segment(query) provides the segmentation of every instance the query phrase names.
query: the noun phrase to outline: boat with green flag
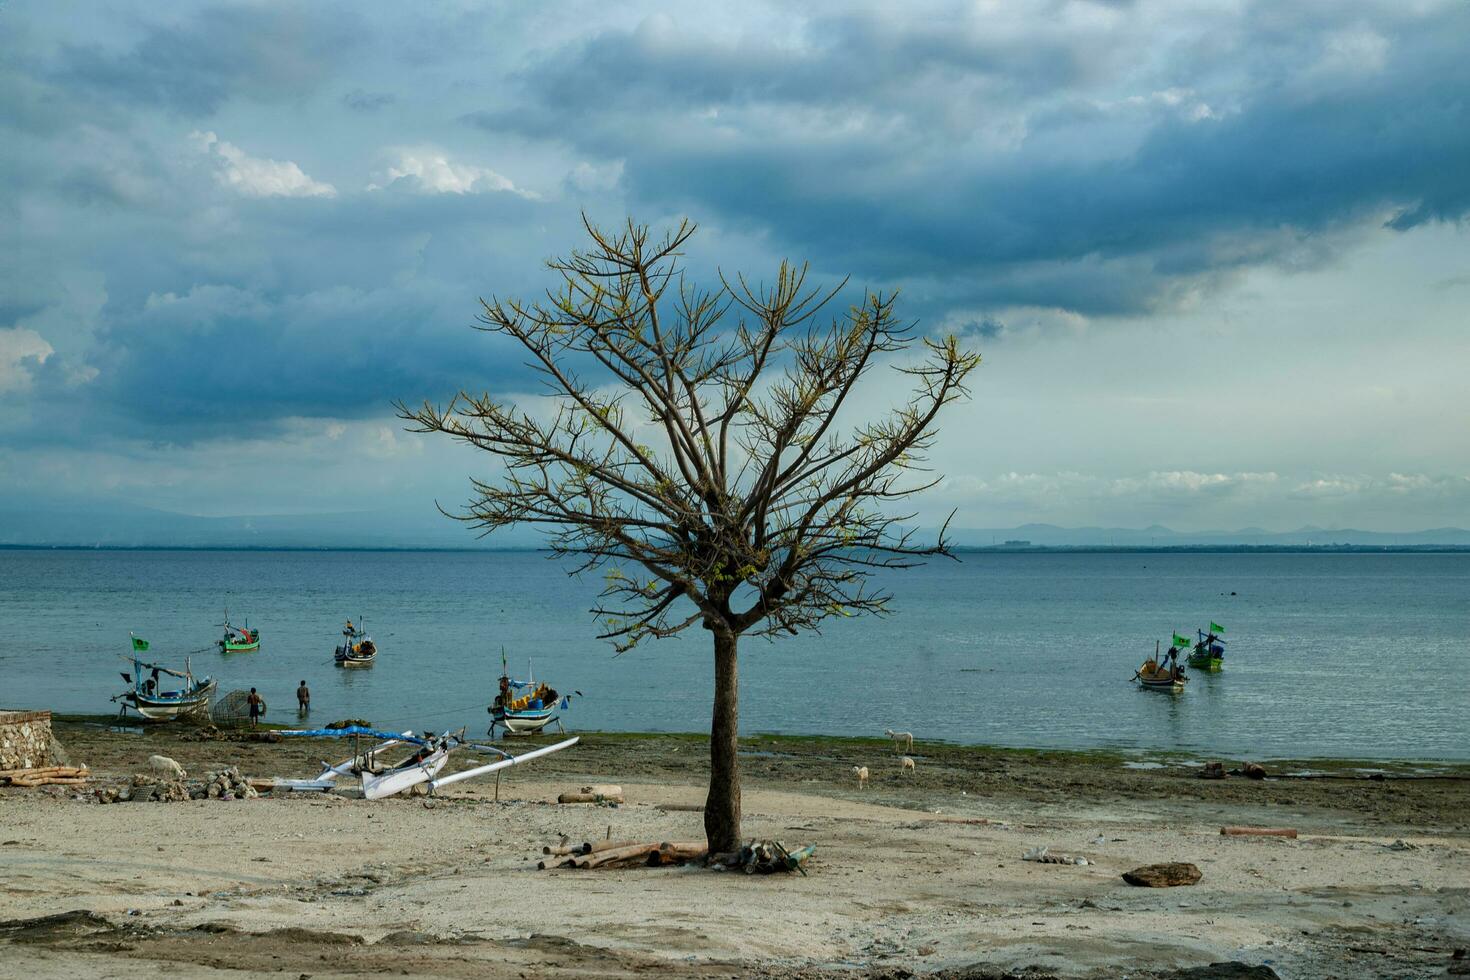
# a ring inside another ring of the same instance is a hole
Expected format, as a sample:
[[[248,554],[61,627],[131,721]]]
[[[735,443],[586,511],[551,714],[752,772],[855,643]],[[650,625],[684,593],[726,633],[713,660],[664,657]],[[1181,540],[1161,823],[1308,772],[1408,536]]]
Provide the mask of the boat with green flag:
[[[1159,645],[1156,640],[1156,650],[1154,656],[1147,659],[1135,673],[1133,678],[1145,689],[1177,694],[1184,692],[1186,680],[1184,667],[1179,663],[1180,648],[1176,642],[1161,656],[1159,652]]]
[[[227,608],[222,625],[224,634],[217,644],[222,653],[243,652],[257,651],[260,646],[260,634],[258,629],[251,629],[248,624],[248,619],[243,627],[235,626],[229,620]]]
[[[131,655],[125,659],[132,664],[133,669],[120,675],[131,688],[111,699],[120,705],[119,716],[131,708],[146,720],[163,721],[207,713],[217,683],[209,677],[195,678],[186,658],[184,671],[141,660],[138,655],[149,650],[149,641],[133,635],[131,639]],[[178,679],[181,683],[176,690],[163,690],[164,676]]]
[[[1220,672],[1223,668],[1223,660],[1225,651],[1224,628],[1217,623],[1209,622],[1209,631],[1197,630],[1198,641],[1191,645],[1187,640],[1181,641],[1192,650],[1187,659],[1188,665],[1192,668],[1209,672]],[[1175,643],[1180,643],[1182,638],[1175,635]]]

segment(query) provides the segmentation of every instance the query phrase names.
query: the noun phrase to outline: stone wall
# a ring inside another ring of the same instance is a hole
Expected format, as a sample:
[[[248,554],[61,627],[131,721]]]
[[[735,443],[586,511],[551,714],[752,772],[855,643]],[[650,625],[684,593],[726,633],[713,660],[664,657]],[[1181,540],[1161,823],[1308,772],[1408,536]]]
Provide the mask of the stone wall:
[[[51,765],[51,713],[47,711],[16,711],[0,710],[0,769],[12,769],[41,767]]]

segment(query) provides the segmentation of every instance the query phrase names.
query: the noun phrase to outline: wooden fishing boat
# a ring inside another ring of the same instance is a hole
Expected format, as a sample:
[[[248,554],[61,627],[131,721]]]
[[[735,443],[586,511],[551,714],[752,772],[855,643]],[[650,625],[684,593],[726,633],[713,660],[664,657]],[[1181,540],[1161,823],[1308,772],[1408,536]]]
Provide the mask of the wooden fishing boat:
[[[221,625],[224,630],[223,637],[216,643],[223,653],[258,651],[260,645],[260,635],[259,630],[249,628],[247,619],[245,626],[238,627],[231,624],[226,609],[224,621]]]
[[[528,661],[528,680],[522,681],[509,677],[504,653],[502,650],[502,674],[499,679],[499,692],[487,710],[493,717],[488,733],[493,738],[498,725],[508,734],[531,734],[540,732],[553,722],[562,727],[557,711],[569,708],[570,695],[561,695],[547,684],[535,681]]]
[[[1161,691],[1169,693],[1182,693],[1185,687],[1186,680],[1184,667],[1178,662],[1179,649],[1173,645],[1160,658],[1157,642],[1155,656],[1146,660],[1133,676],[1145,689]]]
[[[112,701],[120,704],[119,714],[124,715],[130,707],[144,719],[152,721],[168,721],[183,717],[207,714],[217,681],[209,677],[197,679],[193,676],[188,660],[182,672],[157,664],[143,662],[136,654],[149,649],[148,641],[134,636],[132,640],[133,654],[126,660],[132,664],[133,670],[120,674],[125,682],[132,685],[131,689],[113,697]],[[177,690],[163,690],[163,676],[176,678],[184,682]]]
[[[342,633],[344,642],[334,649],[334,662],[338,667],[351,668],[369,667],[374,663],[377,653],[377,646],[362,626],[356,626],[348,619]]]
[[[1223,660],[1225,652],[1225,640],[1219,634],[1224,632],[1223,628],[1211,621],[1209,631],[1197,630],[1198,641],[1192,645],[1187,661],[1189,667],[1208,672],[1220,672],[1223,668]]]

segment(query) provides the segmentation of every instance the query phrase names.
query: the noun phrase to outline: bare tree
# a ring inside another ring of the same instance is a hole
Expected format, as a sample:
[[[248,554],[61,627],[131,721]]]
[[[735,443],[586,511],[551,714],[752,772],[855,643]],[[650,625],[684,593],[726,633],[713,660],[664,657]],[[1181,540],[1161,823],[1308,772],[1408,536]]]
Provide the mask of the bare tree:
[[[685,282],[677,258],[696,228],[687,221],[658,239],[632,221],[613,235],[584,220],[592,247],[548,263],[561,280],[537,303],[482,298],[481,329],[504,334],[522,347],[550,393],[521,407],[463,391],[447,405],[396,406],[411,431],[444,433],[501,458],[505,471],[491,480],[472,480],[474,497],[460,518],[486,533],[515,524],[542,525],[556,553],[580,558],[577,571],[602,568],[607,584],[594,611],[604,631],[620,650],[700,624],[713,635],[715,682],[705,828],[712,852],[730,851],[740,845],[737,640],[812,630],[828,617],[883,612],[889,597],[868,581],[874,569],[908,567],[919,556],[949,554],[946,539],[919,541],[893,505],[937,482],[922,466],[940,409],[967,393],[964,381],[980,360],[953,339],[918,338],[895,317],[894,295],[871,294],[845,314],[818,324],[817,316],[842,287],[824,291],[807,285],[808,269],[783,263],[769,286],[721,277],[720,288],[703,291]],[[845,425],[839,420],[865,414],[853,403],[856,386],[881,361],[890,361],[908,378],[908,399],[880,417]]]

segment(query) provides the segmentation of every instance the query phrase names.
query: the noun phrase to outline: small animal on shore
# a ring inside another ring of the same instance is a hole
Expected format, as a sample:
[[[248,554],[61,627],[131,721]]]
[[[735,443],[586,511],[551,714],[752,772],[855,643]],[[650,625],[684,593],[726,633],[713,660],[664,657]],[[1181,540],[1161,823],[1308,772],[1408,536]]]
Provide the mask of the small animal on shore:
[[[865,766],[853,766],[852,770],[857,777],[858,783],[860,789],[866,789],[869,778],[869,769]]]
[[[902,748],[907,751],[911,752],[913,747],[913,736],[911,732],[898,732],[891,730],[885,730],[885,735],[893,741],[895,752]]]
[[[907,756],[903,756],[901,760],[901,767],[904,772],[911,773],[916,772],[916,767],[915,760],[911,757]]]
[[[151,755],[148,761],[150,768],[161,777],[172,779],[181,779],[185,777],[185,771],[179,763],[171,758],[160,755]]]

